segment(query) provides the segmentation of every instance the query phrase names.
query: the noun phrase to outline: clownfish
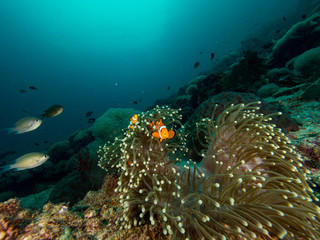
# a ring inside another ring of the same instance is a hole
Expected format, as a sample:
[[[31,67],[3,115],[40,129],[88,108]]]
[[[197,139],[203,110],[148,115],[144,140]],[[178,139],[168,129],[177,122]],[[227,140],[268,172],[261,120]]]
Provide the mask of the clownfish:
[[[135,114],[130,118],[130,124],[129,125],[131,129],[134,129],[134,126],[133,126],[138,120],[138,116],[139,115]]]
[[[159,123],[159,121],[157,121],[155,126],[157,131],[152,133],[152,136],[158,138],[162,143],[162,140],[168,139],[172,139],[176,134],[177,133],[173,130],[168,130],[166,126],[163,124],[161,118]],[[154,123],[152,121],[150,124],[151,127],[154,127]]]

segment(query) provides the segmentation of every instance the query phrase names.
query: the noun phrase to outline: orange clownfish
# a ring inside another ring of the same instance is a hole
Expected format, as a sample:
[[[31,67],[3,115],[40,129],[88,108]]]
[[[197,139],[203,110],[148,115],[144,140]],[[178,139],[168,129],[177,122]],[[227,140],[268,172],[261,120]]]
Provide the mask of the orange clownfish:
[[[176,134],[177,133],[173,130],[168,130],[166,126],[163,124],[161,118],[159,123],[159,121],[157,121],[155,126],[157,131],[152,133],[152,136],[158,138],[162,143],[162,140],[167,139],[172,139]],[[151,127],[154,127],[154,123],[152,121],[150,124]]]
[[[130,118],[130,124],[129,125],[131,129],[134,129],[134,126],[133,126],[138,120],[138,115],[136,114],[134,114],[133,117]]]

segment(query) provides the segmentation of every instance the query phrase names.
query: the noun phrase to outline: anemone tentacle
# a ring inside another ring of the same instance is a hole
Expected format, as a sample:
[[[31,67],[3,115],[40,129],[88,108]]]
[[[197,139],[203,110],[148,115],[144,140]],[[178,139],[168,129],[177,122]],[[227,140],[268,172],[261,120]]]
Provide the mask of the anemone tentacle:
[[[320,239],[319,209],[313,201],[317,200],[308,184],[308,171],[303,167],[300,156],[290,144],[289,140],[271,121],[272,115],[265,116],[257,112],[259,102],[246,104],[231,105],[215,119],[205,119],[201,121],[196,138],[201,139],[201,146],[205,148],[201,153],[203,158],[200,166],[190,160],[186,166],[179,166],[181,159],[187,151],[186,144],[187,134],[180,121],[182,117],[178,111],[165,106],[156,108],[140,115],[134,129],[130,128],[112,144],[107,144],[99,149],[100,160],[99,165],[104,169],[116,168],[121,173],[116,190],[121,193],[120,201],[124,207],[124,215],[117,221],[124,230],[135,226],[148,223],[154,225],[159,221],[164,235],[171,235],[172,239],[309,239]],[[153,137],[151,123],[160,119],[172,128],[180,126],[175,137],[161,142]]]

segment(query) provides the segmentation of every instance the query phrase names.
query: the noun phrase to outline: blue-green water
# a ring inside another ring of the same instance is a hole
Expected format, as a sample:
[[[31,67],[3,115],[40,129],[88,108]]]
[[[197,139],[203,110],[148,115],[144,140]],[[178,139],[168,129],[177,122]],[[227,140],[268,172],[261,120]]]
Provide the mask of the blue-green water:
[[[291,0],[247,1],[185,0],[139,1],[119,0],[89,1],[75,0],[69,1],[12,0],[0,2],[0,60],[1,96],[0,127],[9,127],[19,119],[25,116],[41,114],[45,109],[54,104],[61,104],[66,108],[61,115],[47,120],[35,131],[18,135],[0,135],[0,152],[15,150],[16,154],[8,156],[7,160],[32,151],[42,151],[51,143],[66,139],[76,130],[90,126],[85,116],[86,112],[93,111],[92,117],[98,117],[111,107],[131,107],[142,110],[157,99],[169,96],[200,73],[210,70],[223,55],[240,47],[241,41],[251,37],[267,37],[262,30],[271,26],[275,28],[296,20],[299,16],[294,14],[308,1]],[[215,54],[214,60],[209,59],[211,52]],[[198,68],[193,67],[195,62],[201,62]],[[37,90],[28,88],[33,85]],[[283,22],[283,15],[287,20]]]

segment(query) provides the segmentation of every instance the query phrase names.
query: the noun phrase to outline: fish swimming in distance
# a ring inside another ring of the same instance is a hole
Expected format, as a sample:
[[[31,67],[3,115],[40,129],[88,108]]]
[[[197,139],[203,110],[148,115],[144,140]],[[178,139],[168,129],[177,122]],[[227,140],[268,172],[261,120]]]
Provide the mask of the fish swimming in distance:
[[[212,61],[214,58],[215,54],[216,53],[212,52],[210,58]]]
[[[193,68],[198,68],[200,64],[200,62],[195,62]]]
[[[3,129],[6,130],[9,135],[11,133],[20,134],[32,131],[36,129],[42,124],[42,120],[36,117],[28,116],[18,120],[15,124],[14,126],[15,127]]]
[[[20,157],[14,161],[14,163],[0,167],[0,173],[3,173],[12,169],[18,171],[35,168],[41,165],[49,159],[49,155],[39,152],[31,152]]]
[[[49,108],[45,110],[43,114],[41,116],[42,119],[47,118],[51,118],[59,115],[63,112],[64,108],[62,105],[55,104],[55,105],[50,106]]]
[[[37,90],[37,88],[33,86],[29,86],[29,89],[36,90]]]
[[[93,113],[93,111],[89,111],[85,114],[85,118],[86,118],[90,117]]]
[[[19,92],[24,93],[27,91],[23,89],[19,89]]]

